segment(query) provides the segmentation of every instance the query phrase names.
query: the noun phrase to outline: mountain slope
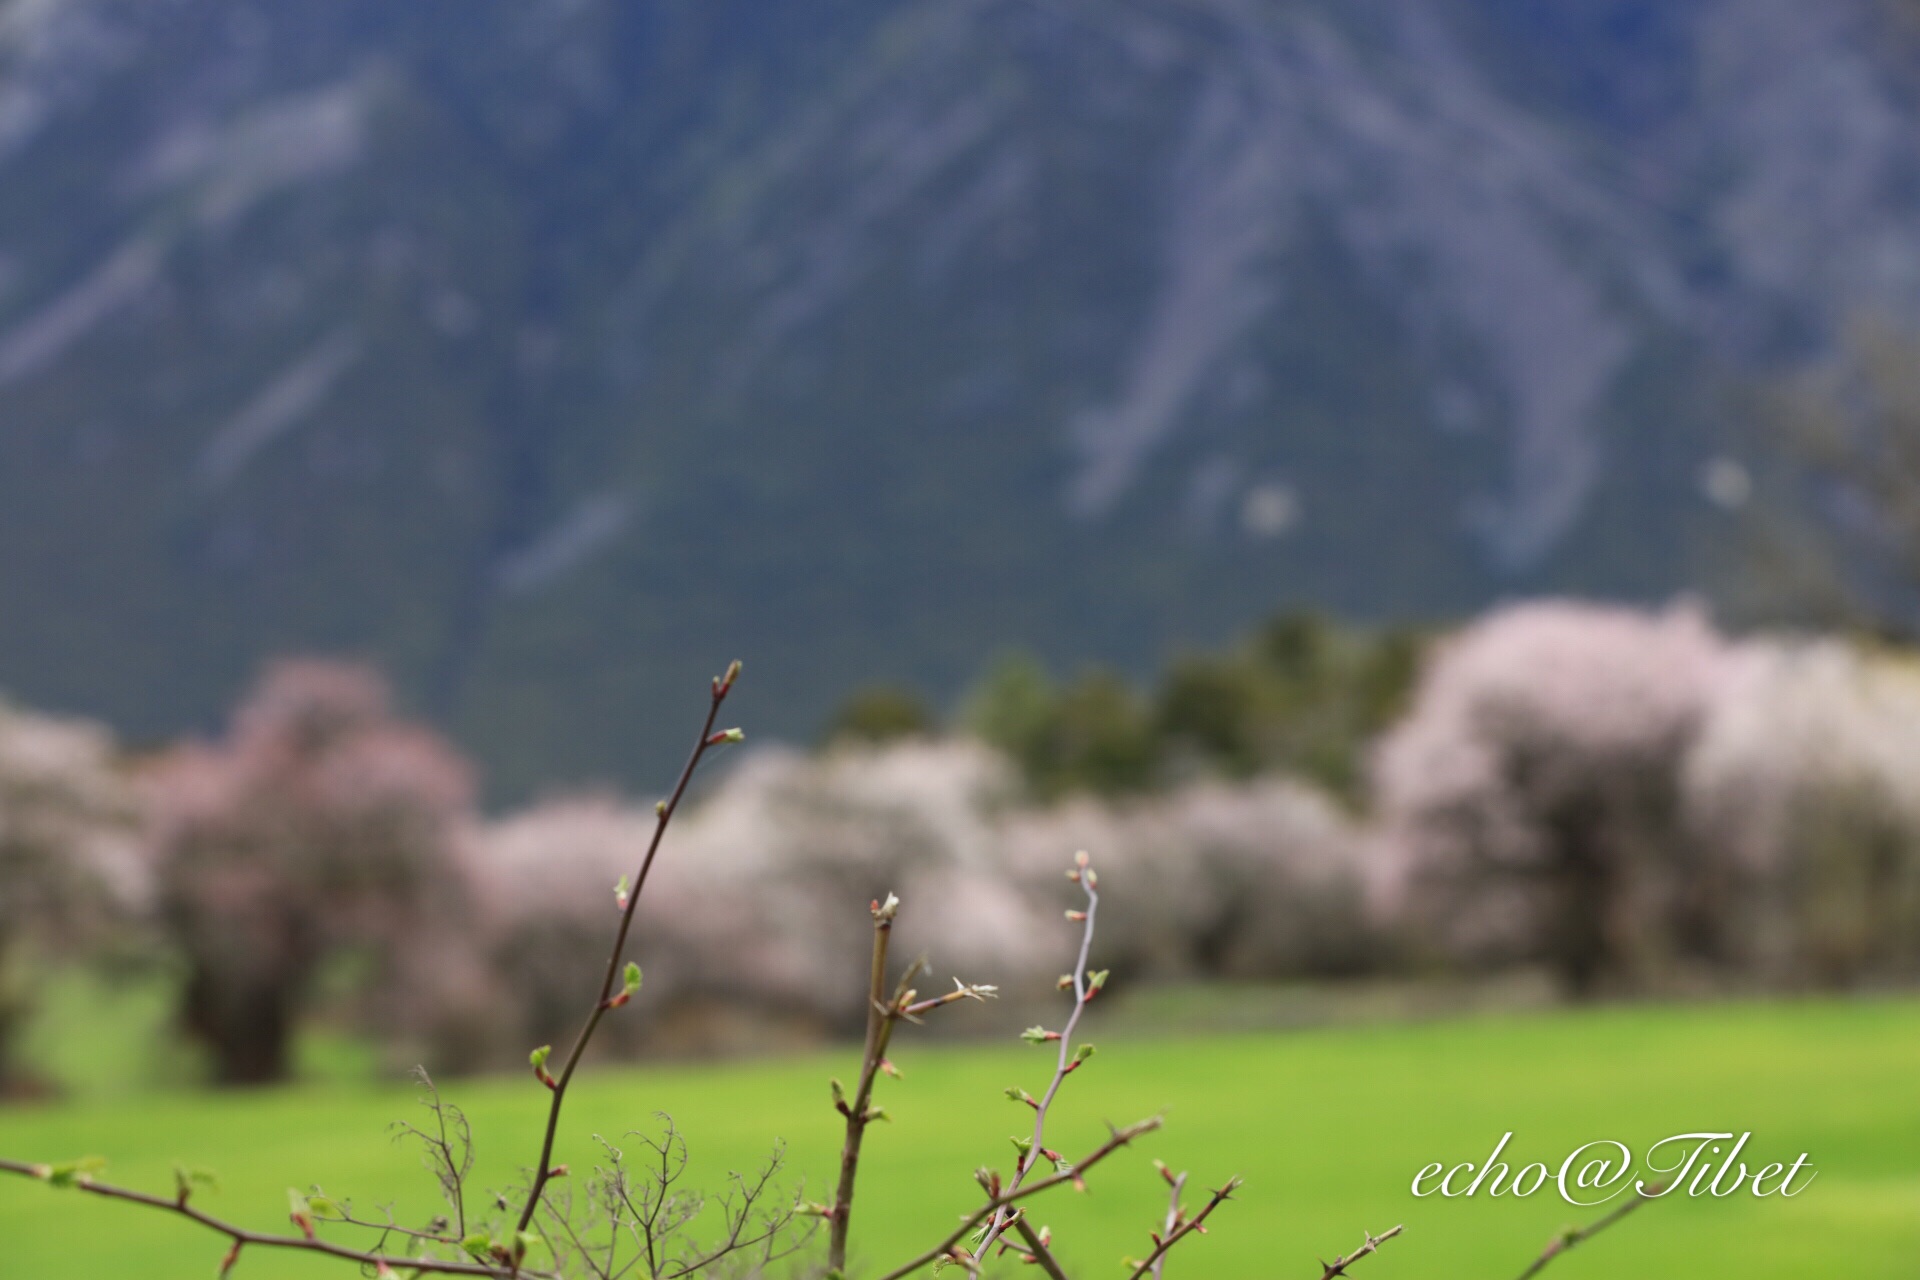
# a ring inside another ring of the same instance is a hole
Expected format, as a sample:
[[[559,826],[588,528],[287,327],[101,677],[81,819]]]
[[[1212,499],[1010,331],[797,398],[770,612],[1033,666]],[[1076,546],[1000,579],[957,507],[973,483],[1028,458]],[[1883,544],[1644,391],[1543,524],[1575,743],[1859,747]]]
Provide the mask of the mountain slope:
[[[505,793],[578,776],[650,777],[672,752],[663,715],[729,655],[753,662],[756,725],[804,734],[852,682],[890,676],[949,690],[1002,644],[1135,666],[1293,599],[1369,614],[1441,614],[1535,588],[1656,596],[1689,581],[1689,548],[1719,519],[1697,482],[1727,432],[1726,385],[1816,350],[1855,312],[1920,313],[1920,110],[1878,7],[1771,0],[1366,0],[900,0],[382,4],[377,0],[0,0],[0,686],[154,735],[208,720],[265,653],[313,647],[372,655],[482,756]]]

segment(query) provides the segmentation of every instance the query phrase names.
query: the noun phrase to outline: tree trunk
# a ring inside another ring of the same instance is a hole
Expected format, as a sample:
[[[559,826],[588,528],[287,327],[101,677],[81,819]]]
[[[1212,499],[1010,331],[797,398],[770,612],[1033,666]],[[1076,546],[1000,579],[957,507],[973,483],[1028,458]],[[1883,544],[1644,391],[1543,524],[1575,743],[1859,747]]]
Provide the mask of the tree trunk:
[[[1609,955],[1608,920],[1613,883],[1604,848],[1601,806],[1588,797],[1565,803],[1550,824],[1555,851],[1554,889],[1556,900],[1546,949],[1568,994],[1575,999],[1590,999],[1596,992],[1613,958]]]
[[[186,989],[184,1010],[187,1029],[206,1046],[212,1054],[215,1080],[222,1085],[255,1085],[282,1082],[290,1076],[291,1013],[289,992],[282,986],[270,983],[236,981],[232,975],[218,975],[196,966]]]

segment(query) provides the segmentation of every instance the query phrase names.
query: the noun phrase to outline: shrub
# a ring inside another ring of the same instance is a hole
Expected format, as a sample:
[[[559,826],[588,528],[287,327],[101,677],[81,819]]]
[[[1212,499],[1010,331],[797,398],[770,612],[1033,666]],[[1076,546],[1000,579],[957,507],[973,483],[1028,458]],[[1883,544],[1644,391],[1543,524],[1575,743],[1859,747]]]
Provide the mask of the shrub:
[[[1038,664],[1022,655],[998,663],[970,700],[965,719],[968,728],[1016,763],[1029,790],[1042,798],[1077,790],[1111,794],[1140,790],[1155,780],[1156,752],[1146,705],[1122,679],[1110,672],[1097,669],[1056,690]]]
[[[1371,632],[1341,627],[1313,613],[1286,613],[1273,618],[1236,649],[1222,655],[1193,655],[1177,661],[1163,675],[1155,696],[1154,722],[1164,769],[1186,774],[1198,767],[1240,777],[1278,771],[1309,779],[1346,800],[1358,798],[1365,745],[1401,713],[1415,670],[1421,641],[1409,630]]]
[[[970,699],[963,720],[968,729],[1005,752],[1018,765],[1031,793],[1046,800],[1081,790],[1106,795],[1135,793],[1219,775],[1243,779],[1271,771],[1307,778],[1351,803],[1360,797],[1365,744],[1402,711],[1422,643],[1413,631],[1347,629],[1309,612],[1278,615],[1237,646],[1222,653],[1193,653],[1176,658],[1143,696],[1112,674],[1096,670],[1056,689],[1036,660],[1012,656],[993,667]]]
[[[858,690],[846,700],[835,714],[824,736],[829,744],[845,741],[875,743],[928,735],[936,729],[935,716],[925,702],[912,690],[894,685],[879,685]]]

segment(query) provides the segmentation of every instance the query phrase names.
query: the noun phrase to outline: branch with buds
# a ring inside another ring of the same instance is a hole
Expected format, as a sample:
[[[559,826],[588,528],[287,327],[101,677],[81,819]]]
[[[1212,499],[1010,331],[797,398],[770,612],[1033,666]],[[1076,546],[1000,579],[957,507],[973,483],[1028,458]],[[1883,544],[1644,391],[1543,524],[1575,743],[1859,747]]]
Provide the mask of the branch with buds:
[[[173,1197],[162,1197],[99,1181],[94,1175],[104,1162],[90,1159],[58,1164],[28,1164],[0,1158],[0,1172],[19,1174],[120,1202],[149,1207],[187,1219],[228,1238],[230,1244],[216,1273],[223,1279],[231,1273],[246,1247],[316,1254],[353,1262],[378,1277],[395,1276],[399,1267],[418,1274],[500,1277],[517,1274],[500,1260],[444,1261],[349,1248],[318,1236],[315,1223],[340,1216],[330,1202],[293,1193],[290,1219],[300,1231],[298,1236],[253,1231],[204,1212],[191,1202],[192,1184],[182,1185]],[[548,1272],[517,1271],[526,1280],[544,1280]]]
[[[846,1119],[838,1182],[833,1203],[822,1210],[829,1223],[828,1274],[838,1274],[845,1268],[848,1236],[862,1145],[867,1127],[874,1121],[888,1119],[885,1109],[874,1104],[871,1097],[879,1074],[900,1075],[887,1056],[895,1025],[902,1020],[917,1023],[932,1010],[964,999],[985,1000],[997,996],[997,987],[956,981],[954,991],[922,1001],[911,984],[926,965],[918,959],[908,966],[889,995],[886,982],[891,935],[900,904],[898,897],[890,893],[884,902],[872,902],[873,939],[868,998],[867,1025],[861,1068],[852,1100],[848,1099],[838,1078],[830,1082],[834,1106]]]
[[[1012,1138],[1018,1155],[1012,1179],[1004,1180],[997,1171],[982,1167],[975,1175],[988,1200],[955,1231],[931,1249],[880,1279],[897,1280],[927,1266],[957,1262],[975,1274],[994,1249],[1011,1250],[1055,1280],[1066,1280],[1066,1274],[1052,1250],[1051,1231],[1029,1222],[1024,1201],[1037,1193],[1063,1184],[1084,1191],[1086,1171],[1134,1138],[1159,1127],[1158,1117],[1112,1132],[1108,1142],[1078,1162],[1069,1161],[1046,1144],[1049,1113],[1065,1081],[1093,1056],[1092,1045],[1075,1045],[1074,1037],[1086,1008],[1106,986],[1109,972],[1089,969],[1099,902],[1098,875],[1087,852],[1081,851],[1066,874],[1085,894],[1085,908],[1067,911],[1068,919],[1083,926],[1073,971],[1061,977],[1059,987],[1072,994],[1073,1008],[1059,1031],[1036,1025],[1021,1035],[1028,1043],[1057,1045],[1053,1075],[1043,1095],[1037,1098],[1021,1087],[1007,1088],[1006,1096],[1034,1111],[1032,1135]],[[1175,1190],[1164,1227],[1153,1234],[1155,1249],[1145,1262],[1127,1262],[1136,1276],[1160,1274],[1165,1253],[1188,1235],[1205,1231],[1204,1221],[1241,1184],[1237,1176],[1219,1190],[1207,1206],[1189,1220],[1178,1202],[1185,1175],[1176,1180],[1158,1165]],[[884,931],[891,923],[890,913],[876,934],[876,993],[884,950]],[[1031,1176],[1043,1158],[1054,1172],[1034,1181]],[[960,1244],[969,1234],[978,1236],[971,1250]],[[1009,1231],[1020,1241],[1017,1247],[1007,1239]],[[942,997],[942,1002],[959,997],[963,992]],[[876,906],[876,919],[887,909]],[[874,1009],[886,1009],[876,998]]]
[[[709,751],[724,744],[741,742],[744,735],[739,729],[714,730],[719,712],[742,670],[738,660],[712,681],[709,707],[701,731],[669,797],[657,804],[655,828],[628,894],[623,882],[616,899],[623,899],[619,924],[597,999],[581,1028],[557,1078],[547,1073],[545,1064],[548,1048],[533,1051],[535,1072],[552,1094],[540,1150],[515,1230],[517,1235],[526,1233],[539,1210],[542,1194],[553,1173],[551,1162],[559,1122],[568,1088],[587,1048],[606,1013],[626,1003],[641,982],[638,966],[628,965],[625,984],[616,999],[615,983],[622,973],[622,962],[638,901],[667,830],[697,770]]]
[[[1133,1268],[1128,1280],[1137,1280],[1149,1274],[1159,1278],[1166,1254],[1190,1233],[1205,1233],[1204,1221],[1213,1211],[1228,1200],[1243,1181],[1236,1176],[1214,1192],[1207,1205],[1188,1219],[1175,1191],[1173,1207],[1169,1210],[1167,1227],[1151,1234],[1156,1247],[1146,1260],[1126,1263]],[[1183,1172],[1175,1185],[1183,1184],[1186,1176]]]
[[[1078,1161],[1068,1164],[1064,1170],[1028,1183],[1017,1189],[1002,1186],[997,1174],[984,1168],[976,1171],[976,1178],[988,1192],[988,1201],[962,1220],[961,1224],[939,1243],[908,1262],[885,1273],[877,1280],[899,1280],[943,1259],[971,1264],[976,1256],[960,1247],[960,1241],[980,1227],[989,1217],[1012,1209],[1022,1201],[1067,1183],[1083,1190],[1085,1173],[1140,1136],[1160,1128],[1163,1122],[1160,1117],[1151,1117],[1132,1125],[1111,1131],[1107,1140]]]
[[[1098,875],[1086,850],[1076,853],[1074,866],[1067,871],[1068,878],[1081,886],[1087,903],[1084,910],[1068,910],[1067,919],[1083,924],[1082,935],[1073,971],[1061,978],[1060,987],[1072,992],[1073,1008],[1062,1030],[1056,1032],[1037,1026],[1023,1033],[1023,1038],[1034,1044],[1051,1043],[1058,1044],[1054,1074],[1045,1092],[1037,1101],[1023,1089],[1009,1089],[1008,1096],[1029,1105],[1035,1113],[1031,1138],[1014,1140],[1019,1154],[1008,1192],[1017,1192],[1041,1158],[1050,1159],[1057,1171],[1064,1167],[1060,1156],[1046,1147],[1046,1127],[1050,1109],[1067,1077],[1082,1066],[1095,1053],[1092,1045],[1073,1046],[1073,1037],[1086,1008],[1105,986],[1109,971],[1088,972],[1099,902]],[[983,1260],[1010,1223],[1007,1212],[995,1211],[974,1254]]]

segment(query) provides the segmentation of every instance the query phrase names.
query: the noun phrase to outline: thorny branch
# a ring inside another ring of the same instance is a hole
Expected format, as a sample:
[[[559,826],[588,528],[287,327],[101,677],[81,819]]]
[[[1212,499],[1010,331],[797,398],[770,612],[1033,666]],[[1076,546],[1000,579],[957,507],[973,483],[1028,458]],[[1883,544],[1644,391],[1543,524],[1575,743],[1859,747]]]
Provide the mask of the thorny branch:
[[[1155,1161],[1156,1166],[1170,1186],[1169,1205],[1162,1229],[1162,1237],[1169,1235],[1179,1227],[1182,1217],[1181,1199],[1188,1175],[1185,1171],[1175,1176],[1162,1162]],[[1162,1280],[1165,1256],[1163,1252],[1152,1260],[1151,1273],[1154,1280]]]
[[[1529,1280],[1540,1273],[1559,1255],[1593,1237],[1626,1217],[1645,1203],[1663,1193],[1666,1187],[1659,1183],[1636,1186],[1635,1197],[1583,1228],[1565,1230],[1554,1238],[1541,1253],[1520,1275],[1516,1280]]]
[[[1214,1192],[1207,1205],[1191,1218],[1183,1220],[1177,1200],[1168,1220],[1176,1224],[1164,1233],[1154,1233],[1156,1247],[1148,1258],[1135,1264],[1128,1280],[1139,1280],[1150,1273],[1157,1277],[1166,1254],[1183,1239],[1196,1232],[1205,1233],[1204,1221],[1217,1207],[1231,1198],[1232,1194],[1241,1184],[1241,1179],[1235,1176]]]
[[[1376,1252],[1381,1244],[1401,1234],[1403,1226],[1397,1225],[1377,1236],[1367,1233],[1362,1245],[1349,1255],[1337,1256],[1332,1262],[1322,1262],[1323,1270],[1321,1280],[1335,1280],[1348,1275],[1348,1269],[1356,1262]]]

